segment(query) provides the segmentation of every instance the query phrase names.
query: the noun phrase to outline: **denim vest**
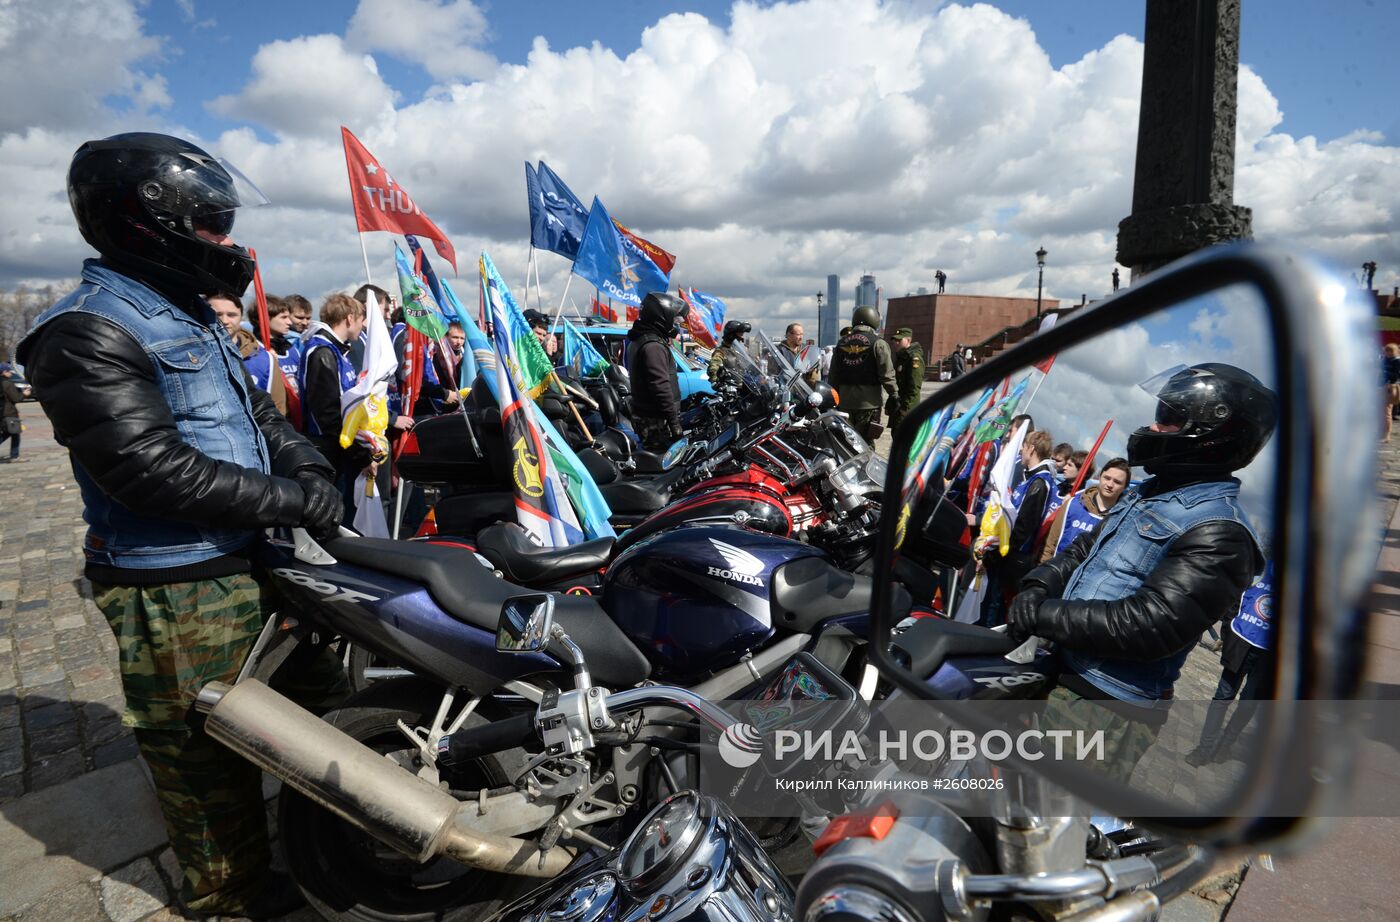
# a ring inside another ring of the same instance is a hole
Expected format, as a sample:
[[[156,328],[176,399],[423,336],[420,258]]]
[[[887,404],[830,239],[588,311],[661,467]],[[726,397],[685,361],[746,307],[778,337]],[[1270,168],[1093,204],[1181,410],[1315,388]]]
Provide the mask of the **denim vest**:
[[[1073,574],[1062,596],[1066,600],[1113,600],[1125,598],[1139,589],[1166,555],[1177,537],[1198,525],[1219,521],[1233,521],[1245,527],[1258,549],[1259,539],[1238,501],[1240,481],[1235,479],[1193,484],[1147,498],[1137,489],[1124,496],[1106,516],[1088,558]],[[1061,651],[1064,666],[1109,696],[1124,701],[1151,702],[1167,696],[1190,652],[1190,648],[1164,658],[1146,662],[1107,658],[1080,651]]]
[[[269,474],[270,470],[268,447],[254,419],[241,356],[207,304],[201,303],[200,318],[193,317],[151,289],[92,259],[84,262],[81,286],[39,316],[26,340],[54,318],[71,311],[95,315],[120,326],[150,357],[156,385],[168,404],[182,440],[210,458]],[[112,500],[74,458],[71,464],[85,505],[84,517],[89,526],[84,549],[88,561],[131,569],[151,569],[193,564],[244,548],[256,535],[254,529],[222,527],[215,521],[198,524],[177,521],[130,509]]]

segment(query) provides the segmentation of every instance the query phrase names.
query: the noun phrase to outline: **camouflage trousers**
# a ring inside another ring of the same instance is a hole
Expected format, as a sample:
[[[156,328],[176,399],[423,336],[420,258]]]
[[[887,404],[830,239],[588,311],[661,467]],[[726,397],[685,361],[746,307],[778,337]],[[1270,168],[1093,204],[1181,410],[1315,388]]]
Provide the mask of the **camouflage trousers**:
[[[1041,721],[1042,729],[1082,730],[1091,733],[1102,730],[1104,734],[1104,770],[1111,777],[1125,784],[1129,784],[1137,764],[1156,740],[1159,727],[1132,717],[1118,709],[1105,706],[1063,687],[1057,687],[1050,692]]]
[[[149,766],[173,851],[183,871],[181,898],[189,909],[204,913],[238,913],[262,886],[270,855],[260,770],[208,736],[190,718],[198,691],[211,680],[233,683],[269,615],[276,611],[276,595],[253,575],[243,574],[153,587],[93,586],[94,600],[116,636],[126,705],[122,723],[133,728],[142,757]],[[327,650],[280,689],[305,706],[325,706],[343,698],[348,687],[340,662]]]
[[[877,407],[849,410],[849,425],[863,436],[871,422],[878,422],[881,410]]]

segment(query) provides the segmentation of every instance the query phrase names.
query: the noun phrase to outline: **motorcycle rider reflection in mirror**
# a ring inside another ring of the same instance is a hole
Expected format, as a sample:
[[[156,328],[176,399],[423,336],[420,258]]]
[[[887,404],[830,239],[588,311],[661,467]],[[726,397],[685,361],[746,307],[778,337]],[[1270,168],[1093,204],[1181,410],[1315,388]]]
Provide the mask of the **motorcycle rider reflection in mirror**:
[[[1157,397],[1156,421],[1133,432],[1128,441],[1128,462],[1153,476],[1126,494],[1094,530],[1074,541],[1067,550],[1027,574],[1010,608],[1010,631],[1018,640],[1036,636],[1056,644],[1063,670],[1045,711],[1046,725],[1084,728],[1088,715],[1080,700],[1113,702],[1111,707],[1095,708],[1091,730],[1105,730],[1107,773],[1126,784],[1166,718],[1165,703],[1189,653],[1204,630],[1232,610],[1266,562],[1260,541],[1239,501],[1241,481],[1230,475],[1246,467],[1269,440],[1277,422],[1277,396],[1249,373],[1230,365],[1210,363],[1176,367],[1139,385]]]
[[[711,384],[717,387],[736,382],[743,376],[743,367],[735,352],[745,344],[745,335],[753,329],[750,323],[737,320],[729,320],[724,326],[720,345],[713,350],[707,366],[707,374]]]
[[[632,387],[632,415],[645,450],[662,453],[682,437],[680,384],[669,344],[685,305],[678,299],[668,294],[653,292],[644,297],[637,319],[628,333],[627,365]]]
[[[883,395],[885,404],[897,399],[895,368],[889,344],[878,336],[880,315],[873,307],[863,306],[854,311],[849,332],[842,335],[835,350],[829,380],[838,393],[841,409],[850,413],[851,426],[868,439],[870,426],[878,421]]]

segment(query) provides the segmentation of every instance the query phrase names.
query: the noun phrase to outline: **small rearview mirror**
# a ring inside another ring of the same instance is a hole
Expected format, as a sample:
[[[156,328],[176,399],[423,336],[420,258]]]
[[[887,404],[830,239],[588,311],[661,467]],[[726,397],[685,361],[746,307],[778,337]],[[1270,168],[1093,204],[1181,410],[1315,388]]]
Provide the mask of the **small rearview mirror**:
[[[534,653],[543,650],[549,641],[552,626],[554,599],[553,594],[533,593],[509,598],[502,606],[497,634],[496,647],[499,652],[510,653]]]
[[[1362,635],[1360,600],[1373,572],[1375,533],[1354,520],[1373,500],[1379,403],[1373,303],[1367,305],[1334,272],[1298,256],[1246,245],[1211,249],[1154,274],[1111,300],[1077,311],[942,388],[906,416],[892,440],[877,553],[870,657],[902,696],[938,702],[937,711],[975,733],[1071,731],[1100,745],[1091,758],[1047,759],[1025,754],[1022,766],[1107,812],[1201,842],[1221,845],[1264,842],[1340,803],[1351,752]]]

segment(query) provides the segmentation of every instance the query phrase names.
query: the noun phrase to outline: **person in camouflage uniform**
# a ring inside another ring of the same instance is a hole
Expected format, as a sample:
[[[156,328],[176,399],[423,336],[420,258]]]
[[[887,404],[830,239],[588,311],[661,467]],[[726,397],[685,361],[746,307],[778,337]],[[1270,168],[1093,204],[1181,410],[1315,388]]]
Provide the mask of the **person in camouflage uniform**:
[[[213,680],[233,683],[275,603],[252,567],[261,528],[301,525],[320,535],[333,534],[343,512],[330,465],[282,416],[267,393],[255,388],[237,351],[204,295],[219,293],[241,296],[253,277],[253,258],[229,238],[235,211],[254,190],[239,184],[221,162],[185,140],[140,132],[83,144],[69,165],[68,194],[80,231],[102,258],[85,262],[80,287],[39,316],[16,351],[29,369],[58,442],[67,448],[86,511],[85,576],[117,639],[126,707],[123,715],[151,772],[174,854],[182,869],[181,900],[193,914],[266,918],[291,912],[302,901],[290,879],[268,872],[268,836],[259,770],[205,735],[191,708],[200,687]],[[346,687],[337,662],[326,656],[296,678],[299,687],[286,690],[308,704],[307,688],[318,688],[323,702]]]
[[[731,320],[726,323],[723,329],[721,345],[714,349],[710,357],[707,368],[707,374],[711,384],[717,387],[727,383],[737,383],[742,376],[743,365],[737,355],[738,350],[742,347],[745,335],[751,331],[751,325],[743,321]]]
[[[892,337],[897,390],[897,397],[887,407],[890,430],[895,429],[906,415],[919,401],[925,370],[925,358],[920,344],[914,341],[911,328],[904,327],[895,331]]]

